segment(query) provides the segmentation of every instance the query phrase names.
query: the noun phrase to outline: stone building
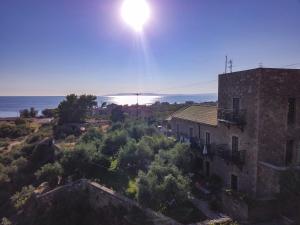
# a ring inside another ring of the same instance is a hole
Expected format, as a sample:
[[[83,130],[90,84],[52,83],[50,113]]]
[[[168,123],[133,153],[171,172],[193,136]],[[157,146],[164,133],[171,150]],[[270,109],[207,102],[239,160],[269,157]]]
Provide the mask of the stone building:
[[[255,200],[273,200],[280,189],[279,184],[279,175],[289,167],[300,165],[300,111],[298,107],[300,103],[300,70],[292,69],[281,69],[260,68],[249,70],[219,75],[218,94],[218,107],[200,106],[193,106],[179,111],[172,115],[171,123],[173,134],[180,138],[182,136],[197,139],[202,146],[203,173],[207,175],[216,174],[223,179],[224,187],[245,194]],[[244,214],[235,216],[242,219],[247,219],[253,214],[247,205]],[[234,214],[234,212],[230,212],[230,207],[228,207],[229,213]],[[265,211],[267,207],[263,204]]]

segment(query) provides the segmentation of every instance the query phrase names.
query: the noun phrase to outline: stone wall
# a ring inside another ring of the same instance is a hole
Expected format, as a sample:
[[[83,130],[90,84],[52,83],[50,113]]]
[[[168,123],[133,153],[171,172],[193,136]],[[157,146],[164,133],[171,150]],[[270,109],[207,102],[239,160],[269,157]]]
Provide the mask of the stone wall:
[[[150,223],[154,225],[180,225],[182,224],[174,220],[159,213],[153,211],[149,209],[142,208],[139,204],[134,201],[123,196],[105,187],[93,182],[89,182],[88,180],[83,179],[76,182],[59,187],[53,190],[43,194],[37,196],[37,203],[40,204],[49,205],[54,197],[59,194],[71,191],[76,191],[83,192],[87,194],[89,199],[88,200],[91,206],[96,212],[101,210],[106,207],[120,207],[124,208],[129,211],[133,210],[137,210],[142,212],[144,216],[143,221]]]
[[[278,217],[277,201],[273,200],[259,200],[249,199],[248,201],[240,198],[236,196],[230,196],[224,192],[222,196],[223,209],[225,213],[231,216],[235,220],[242,222],[262,222],[271,220]]]

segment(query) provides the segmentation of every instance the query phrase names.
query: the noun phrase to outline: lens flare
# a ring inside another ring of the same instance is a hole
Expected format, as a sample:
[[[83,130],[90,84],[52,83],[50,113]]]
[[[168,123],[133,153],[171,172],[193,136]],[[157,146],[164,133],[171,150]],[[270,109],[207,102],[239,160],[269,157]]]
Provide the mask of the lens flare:
[[[124,0],[124,1],[121,8],[121,16],[125,23],[129,25],[133,30],[137,32],[141,32],[142,31],[145,24],[149,21],[151,13],[150,7],[147,1],[145,0]]]

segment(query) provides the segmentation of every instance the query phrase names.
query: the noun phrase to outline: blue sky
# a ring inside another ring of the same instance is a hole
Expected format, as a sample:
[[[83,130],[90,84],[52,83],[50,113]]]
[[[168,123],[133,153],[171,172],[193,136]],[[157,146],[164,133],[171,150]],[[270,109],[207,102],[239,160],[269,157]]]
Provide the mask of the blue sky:
[[[155,0],[148,0],[151,5],[152,16],[142,35],[135,34],[121,19],[120,13],[121,0],[0,0],[0,95],[64,95],[70,93],[89,93],[98,95],[127,92],[186,93],[208,93],[217,92],[217,74],[224,72],[224,63],[226,53],[233,61],[233,71],[257,67],[261,63],[266,67],[279,67],[300,62],[300,0]],[[299,64],[288,68],[300,68]]]

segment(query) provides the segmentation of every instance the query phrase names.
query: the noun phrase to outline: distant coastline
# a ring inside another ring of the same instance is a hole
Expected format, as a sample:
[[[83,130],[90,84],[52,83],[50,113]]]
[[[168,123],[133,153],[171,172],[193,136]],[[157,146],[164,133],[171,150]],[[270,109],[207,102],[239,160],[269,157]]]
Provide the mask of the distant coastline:
[[[109,104],[112,103],[123,105],[132,105],[137,103],[137,101],[142,105],[147,104],[147,105],[155,103],[157,101],[161,102],[176,103],[183,103],[187,101],[192,101],[196,103],[204,102],[209,101],[217,101],[217,94],[213,93],[214,94],[165,94],[145,93],[141,93],[137,98],[136,94],[130,93],[120,93],[116,94],[101,96],[97,97],[99,107],[100,105],[105,102]],[[0,118],[11,117],[15,117],[19,116],[19,110],[32,107],[40,111],[46,108],[56,108],[61,101],[66,97],[62,96],[0,96]]]

